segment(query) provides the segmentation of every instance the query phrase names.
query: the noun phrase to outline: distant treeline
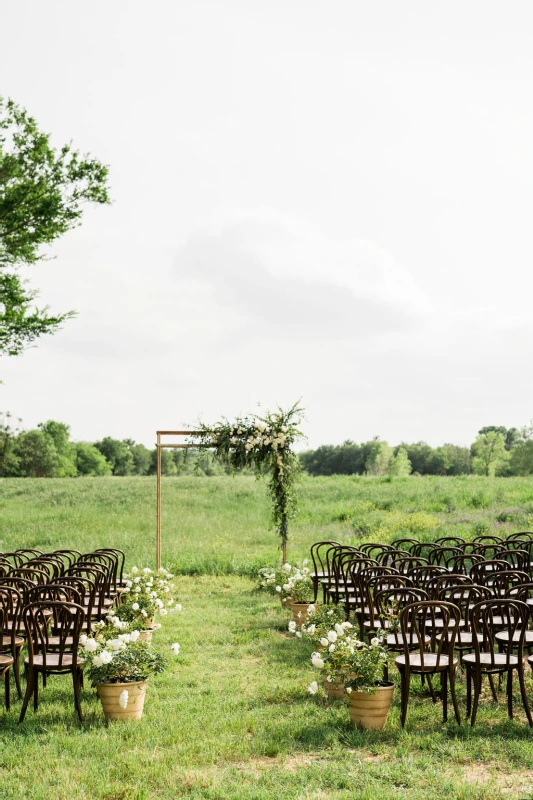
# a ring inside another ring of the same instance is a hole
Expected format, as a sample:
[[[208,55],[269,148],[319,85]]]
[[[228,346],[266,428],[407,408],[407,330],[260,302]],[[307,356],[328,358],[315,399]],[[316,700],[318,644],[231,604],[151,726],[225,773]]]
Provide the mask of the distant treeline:
[[[94,443],[70,441],[70,426],[54,421],[42,423],[34,430],[22,431],[13,426],[13,419],[6,414],[0,421],[0,477],[58,477],[151,475],[157,473],[156,449],[148,449],[144,445],[135,443],[132,439],[120,440],[108,436]],[[216,460],[212,453],[194,449],[163,450],[160,455],[163,475],[222,475],[227,473],[225,466]]]
[[[533,475],[533,425],[521,429],[498,426],[488,426],[481,429],[471,447],[463,447],[452,444],[446,444],[434,448],[422,441],[413,444],[403,443],[394,447],[378,438],[359,444],[349,440],[340,445],[325,445],[300,454],[303,468],[311,475],[359,474],[402,476],[413,474],[424,475],[451,475],[474,474],[493,476]]]
[[[359,444],[349,440],[340,445],[326,445],[299,454],[303,469],[311,476],[324,476],[336,474],[386,476],[476,474],[494,476],[533,475],[533,424],[520,429],[490,426],[481,429],[470,448],[447,444],[434,448],[422,441],[414,444],[403,443],[394,447],[378,438]],[[0,416],[0,477],[53,477],[154,475],[157,468],[156,449],[150,449],[129,439],[121,440],[108,437],[93,443],[71,441],[69,425],[50,420],[29,431],[20,430],[11,415]],[[192,449],[163,449],[161,453],[162,474],[167,475],[191,475],[210,476],[227,474],[230,470],[216,459],[212,452]]]

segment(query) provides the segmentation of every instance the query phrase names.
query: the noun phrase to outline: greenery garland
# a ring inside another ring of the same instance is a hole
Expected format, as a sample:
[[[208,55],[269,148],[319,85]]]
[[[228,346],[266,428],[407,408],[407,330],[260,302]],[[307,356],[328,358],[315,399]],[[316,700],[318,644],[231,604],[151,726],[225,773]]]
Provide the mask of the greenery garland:
[[[297,440],[304,438],[298,427],[304,410],[296,403],[287,412],[278,407],[277,412],[267,412],[265,416],[253,415],[238,418],[233,422],[224,419],[212,426],[199,423],[198,428],[199,432],[194,438],[194,444],[201,449],[214,449],[217,458],[230,466],[233,471],[252,467],[258,479],[268,472],[270,476],[268,486],[272,502],[272,517],[281,541],[283,564],[287,559],[288,522],[296,514],[298,499],[296,487],[301,471],[300,461],[292,447]]]

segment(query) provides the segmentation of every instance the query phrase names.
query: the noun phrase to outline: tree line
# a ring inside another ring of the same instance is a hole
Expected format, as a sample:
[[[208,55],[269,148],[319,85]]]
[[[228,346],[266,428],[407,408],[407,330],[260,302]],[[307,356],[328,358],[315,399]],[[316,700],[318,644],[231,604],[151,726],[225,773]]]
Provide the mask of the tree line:
[[[153,475],[157,469],[157,449],[149,449],[131,439],[119,440],[108,436],[94,443],[70,441],[70,426],[52,420],[39,424],[36,429],[25,431],[18,429],[19,420],[15,420],[10,414],[5,414],[0,420],[0,477],[61,477]],[[212,453],[192,449],[161,450],[161,466],[163,475],[225,475],[228,469],[216,460]]]
[[[490,476],[533,475],[533,423],[520,429],[491,426],[483,427],[469,448],[448,443],[434,448],[424,442],[392,446],[378,438],[359,444],[349,440],[340,445],[326,445],[299,454],[303,470],[313,476],[326,476],[335,474],[385,476],[476,474]],[[157,470],[157,452],[131,439],[119,440],[108,436],[94,443],[70,441],[70,426],[53,420],[41,423],[34,429],[25,431],[19,428],[20,421],[7,414],[0,416],[0,477],[61,477],[155,475]],[[210,476],[228,474],[228,467],[216,460],[213,453],[191,449],[162,449],[161,454],[162,475],[191,475]]]
[[[437,447],[432,447],[423,441],[412,444],[404,442],[394,447],[376,437],[369,442],[359,443],[348,440],[341,445],[324,445],[314,450],[306,451],[300,455],[303,468],[311,475],[365,474],[377,476],[444,475],[476,474],[490,476],[525,476],[533,474],[533,423],[520,429],[513,427],[508,429],[503,426],[487,426],[481,429],[471,447],[464,447],[448,443]]]

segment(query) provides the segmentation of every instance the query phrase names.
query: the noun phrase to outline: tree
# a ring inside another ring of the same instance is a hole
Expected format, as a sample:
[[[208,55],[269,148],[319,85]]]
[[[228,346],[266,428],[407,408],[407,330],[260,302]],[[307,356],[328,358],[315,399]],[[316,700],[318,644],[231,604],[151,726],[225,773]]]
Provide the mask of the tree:
[[[0,97],[0,354],[18,355],[40,335],[54,333],[65,320],[72,316],[73,312],[51,315],[46,310],[33,307],[37,292],[28,288],[27,283],[20,273],[22,267],[33,265],[47,257],[42,248],[49,245],[66,232],[80,224],[84,204],[89,203],[105,204],[110,202],[107,185],[108,169],[99,162],[72,149],[71,145],[65,145],[58,150],[51,146],[49,135],[40,131],[35,120],[11,100],[5,101]]]
[[[510,467],[512,473],[517,475],[524,476],[529,475],[533,473],[533,422],[528,426],[524,426],[518,433],[517,440],[511,452]]]
[[[58,476],[60,465],[60,458],[52,438],[42,430],[31,430],[18,435],[14,447],[14,454],[18,460],[17,474],[23,477],[30,477],[41,478]]]
[[[22,419],[14,419],[9,411],[0,415],[0,477],[5,476],[9,476],[17,473],[18,463],[18,459],[14,452],[14,446],[18,433],[20,432],[18,427],[13,427],[12,420],[14,420],[15,424],[20,423]]]
[[[77,473],[81,476],[107,476],[112,474],[112,470],[111,466],[99,450],[92,444],[83,442],[79,442],[74,445],[75,452]]]
[[[114,439],[110,437],[106,437],[100,442],[96,442],[95,446],[107,460],[111,466],[112,474],[116,476],[124,476],[132,474],[134,470],[134,461],[132,453],[128,446],[127,442]]]
[[[506,449],[504,435],[499,432],[491,431],[484,434],[479,434],[472,446],[472,466],[475,473],[480,475],[493,476],[504,468],[509,460],[509,453]]]
[[[478,435],[484,435],[491,432],[500,433],[504,437],[506,449],[510,451],[519,438],[519,430],[515,427],[507,429],[505,426],[486,426],[478,431]]]
[[[392,450],[386,441],[380,441],[376,438],[373,442],[373,446],[365,464],[367,472],[371,475],[376,476],[382,476],[388,474],[389,465],[392,455]]]
[[[177,475],[177,470],[176,465],[171,452],[167,449],[161,449],[161,475]],[[157,449],[154,449],[151,453],[151,457],[150,474],[157,474]]]
[[[396,454],[390,459],[389,466],[389,476],[405,477],[411,474],[412,468],[406,448],[400,446]]]
[[[54,443],[59,457],[58,473],[58,477],[74,477],[78,474],[75,461],[76,455],[75,451],[70,440],[70,425],[50,420],[37,426],[37,427],[50,437]]]
[[[139,475],[146,475],[149,471],[151,463],[151,451],[141,444],[137,444],[132,440],[125,440],[125,442],[128,446],[132,454],[134,467],[133,470],[134,474]]]

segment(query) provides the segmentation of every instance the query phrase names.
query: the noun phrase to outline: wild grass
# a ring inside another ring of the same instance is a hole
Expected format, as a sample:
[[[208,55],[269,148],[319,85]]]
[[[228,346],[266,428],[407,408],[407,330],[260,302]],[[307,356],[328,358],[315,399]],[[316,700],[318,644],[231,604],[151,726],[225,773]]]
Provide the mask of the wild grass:
[[[168,616],[154,638],[154,646],[169,656],[169,671],[151,680],[143,720],[105,725],[94,690],[86,685],[82,699],[86,722],[77,723],[69,678],[53,677],[41,695],[37,714],[30,709],[23,724],[18,726],[19,701],[8,714],[0,705],[0,798],[7,800],[159,800],[181,797],[197,800],[351,800],[355,797],[365,800],[493,800],[533,798],[533,737],[515,693],[515,719],[507,720],[504,695],[496,706],[485,693],[474,729],[451,721],[442,725],[440,704],[434,706],[426,690],[414,679],[406,729],[401,730],[397,697],[386,729],[380,733],[354,730],[342,702],[331,703],[306,691],[316,674],[310,664],[310,645],[287,634],[288,615],[272,597],[256,593],[247,576],[199,573],[245,572],[278,556],[263,487],[250,479],[191,479],[164,481],[164,554],[184,572],[177,580],[183,613]],[[502,510],[520,515],[508,530],[522,529],[533,501],[533,485],[529,480],[416,479],[386,483],[364,479],[307,479],[302,486],[302,512],[291,537],[292,555],[302,555],[316,538],[361,538],[357,525],[368,524],[364,539],[372,537],[380,527],[393,537],[415,514],[435,518],[435,527],[419,532],[427,538],[441,531],[461,530],[471,536],[480,520],[496,530]],[[84,550],[105,544],[125,547],[129,564],[153,564],[155,523],[154,484],[149,478],[4,482],[0,484],[1,549],[32,544],[44,548],[71,546]],[[464,717],[465,695],[463,676],[459,681],[460,706]],[[171,657],[170,643],[181,642],[180,658]],[[528,693],[533,703],[533,682],[528,674]],[[472,497],[483,497],[482,506],[472,505]]]

